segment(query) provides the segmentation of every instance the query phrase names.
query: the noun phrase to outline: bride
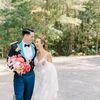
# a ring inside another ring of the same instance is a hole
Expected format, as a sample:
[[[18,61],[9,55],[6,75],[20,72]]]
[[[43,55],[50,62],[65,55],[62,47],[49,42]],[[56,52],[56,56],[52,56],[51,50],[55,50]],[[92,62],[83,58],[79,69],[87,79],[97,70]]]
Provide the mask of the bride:
[[[46,52],[45,45],[45,40],[40,37],[38,37],[35,42],[36,48],[38,52],[37,57],[35,59],[35,66],[36,64],[35,71],[36,80],[35,84],[33,96],[33,100],[54,100],[56,98],[58,89],[58,85],[57,74],[55,67],[52,63],[52,59],[51,55],[47,50]]]

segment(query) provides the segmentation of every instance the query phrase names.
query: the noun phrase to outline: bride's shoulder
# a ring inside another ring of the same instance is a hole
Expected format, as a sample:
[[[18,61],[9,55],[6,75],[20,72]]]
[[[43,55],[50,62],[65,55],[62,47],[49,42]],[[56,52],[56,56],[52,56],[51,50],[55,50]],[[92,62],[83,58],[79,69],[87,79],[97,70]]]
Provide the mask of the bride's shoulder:
[[[49,51],[45,51],[45,55],[49,57],[52,57],[52,55]]]
[[[49,51],[48,54],[48,56],[52,57],[52,55]]]
[[[52,54],[49,52],[45,53],[47,54],[47,61],[52,62]]]

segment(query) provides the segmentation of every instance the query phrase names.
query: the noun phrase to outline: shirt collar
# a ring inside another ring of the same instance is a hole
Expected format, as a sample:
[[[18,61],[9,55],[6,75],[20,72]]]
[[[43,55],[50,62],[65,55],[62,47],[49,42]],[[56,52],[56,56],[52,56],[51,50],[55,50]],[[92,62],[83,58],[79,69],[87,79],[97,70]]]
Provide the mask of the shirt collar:
[[[22,44],[25,45],[23,44],[28,44],[31,45],[29,43],[25,43],[22,39]]]

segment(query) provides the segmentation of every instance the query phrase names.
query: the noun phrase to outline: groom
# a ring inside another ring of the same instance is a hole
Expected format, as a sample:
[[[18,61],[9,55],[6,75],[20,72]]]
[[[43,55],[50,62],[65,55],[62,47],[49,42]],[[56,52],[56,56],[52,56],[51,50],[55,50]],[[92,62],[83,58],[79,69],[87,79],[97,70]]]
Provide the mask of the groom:
[[[21,42],[17,42],[12,44],[10,50],[8,54],[8,57],[12,57],[10,56],[21,54],[21,55],[24,59],[25,62],[29,62],[30,66],[31,66],[31,70],[25,74],[20,75],[22,74],[18,73],[20,72],[16,70],[15,72],[14,70],[14,91],[16,100],[31,100],[32,95],[35,81],[34,66],[34,59],[36,55],[36,51],[37,53],[35,46],[32,42],[34,37],[34,31],[30,29],[26,28],[27,29],[23,29],[22,33],[22,37],[23,37]]]

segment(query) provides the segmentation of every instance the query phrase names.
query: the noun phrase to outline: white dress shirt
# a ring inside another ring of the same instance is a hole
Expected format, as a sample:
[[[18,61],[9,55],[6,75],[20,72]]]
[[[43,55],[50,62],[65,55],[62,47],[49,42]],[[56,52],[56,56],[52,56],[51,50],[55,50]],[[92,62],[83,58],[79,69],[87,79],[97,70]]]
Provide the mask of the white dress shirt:
[[[32,59],[32,51],[31,44],[28,48],[28,45],[27,47],[23,46],[28,43],[26,43],[23,41],[22,40],[24,54],[27,61]]]

